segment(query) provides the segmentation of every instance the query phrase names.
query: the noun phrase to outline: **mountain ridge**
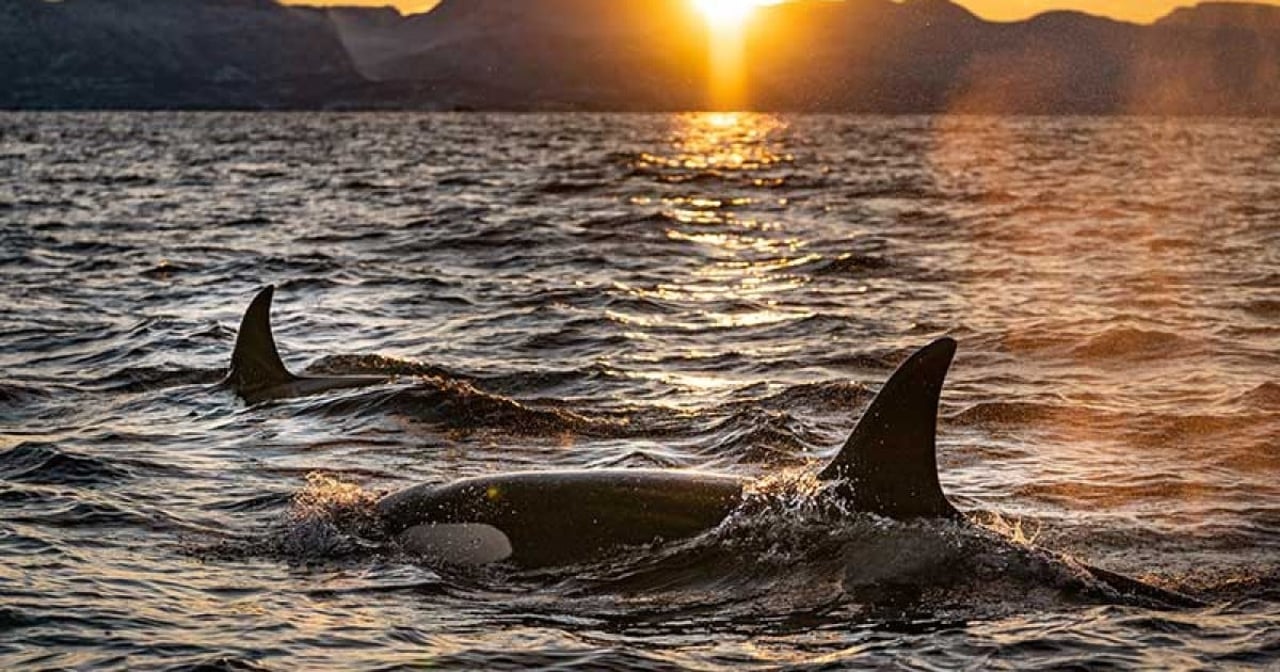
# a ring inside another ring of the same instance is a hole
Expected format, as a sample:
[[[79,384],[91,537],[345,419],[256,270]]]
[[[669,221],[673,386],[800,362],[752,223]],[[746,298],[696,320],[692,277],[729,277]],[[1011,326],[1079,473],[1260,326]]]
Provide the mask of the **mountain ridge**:
[[[676,111],[712,108],[708,34],[688,0],[445,0],[427,13],[404,15],[390,8],[281,6],[269,0],[12,0],[0,12],[0,74],[13,84],[0,94],[0,108],[128,107],[151,108],[221,107],[335,109]],[[744,32],[745,107],[765,111],[889,113],[1280,115],[1280,8],[1258,4],[1211,2],[1176,10],[1150,26],[1058,10],[1018,22],[988,22],[949,0],[798,0],[759,8]]]

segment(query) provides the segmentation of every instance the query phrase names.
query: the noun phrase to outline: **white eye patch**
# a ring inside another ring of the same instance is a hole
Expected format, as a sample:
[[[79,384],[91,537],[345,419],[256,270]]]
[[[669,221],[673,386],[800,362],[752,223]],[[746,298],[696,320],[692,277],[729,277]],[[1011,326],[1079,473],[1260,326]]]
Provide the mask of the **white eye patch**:
[[[508,537],[499,529],[490,525],[476,524],[421,524],[405,530],[400,536],[400,542],[406,551],[452,565],[481,565],[505,560],[513,554],[513,548]]]

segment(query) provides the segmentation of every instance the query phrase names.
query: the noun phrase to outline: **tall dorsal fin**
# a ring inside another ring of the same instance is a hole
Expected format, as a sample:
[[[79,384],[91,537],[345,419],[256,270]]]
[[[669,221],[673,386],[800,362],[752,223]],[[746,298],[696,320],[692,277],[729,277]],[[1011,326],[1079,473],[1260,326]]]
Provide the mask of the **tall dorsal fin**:
[[[936,454],[936,425],[940,393],[957,345],[952,338],[942,338],[920,349],[898,367],[863,414],[858,424],[839,453],[818,475],[821,480],[845,480],[842,492],[856,509],[896,518],[927,517],[950,517],[959,515],[943,494],[937,477]]]
[[[270,309],[275,286],[268,285],[253,300],[242,319],[232,357],[227,380],[240,395],[270,386],[289,382],[296,379],[285,367],[278,353],[270,326]]]

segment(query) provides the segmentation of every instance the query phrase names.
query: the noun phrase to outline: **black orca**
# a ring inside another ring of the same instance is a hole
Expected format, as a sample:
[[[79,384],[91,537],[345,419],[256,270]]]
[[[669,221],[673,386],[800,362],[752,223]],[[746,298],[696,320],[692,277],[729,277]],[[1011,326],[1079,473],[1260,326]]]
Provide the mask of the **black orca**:
[[[694,471],[613,469],[506,473],[466,479],[442,485],[423,484],[384,496],[376,506],[385,531],[406,551],[443,564],[472,565],[505,562],[524,569],[587,563],[618,547],[690,538],[719,526],[743,503],[748,479]],[[955,340],[944,337],[918,350],[899,366],[879,392],[840,451],[817,475],[849,509],[899,520],[924,519],[965,520],[945,497],[938,480],[936,461],[936,422],[941,388],[957,348]],[[1195,599],[1108,571],[1083,565],[1093,579],[1124,595],[1159,605],[1184,606],[1199,604]]]
[[[446,564],[475,565],[503,562],[519,567],[536,568],[589,562],[616,548],[689,538],[717,527],[742,506],[750,479],[696,471],[615,469],[518,472],[470,478],[443,485],[422,484],[382,497],[377,506],[382,526],[405,550]],[[957,347],[955,340],[944,337],[918,350],[899,366],[878,393],[839,452],[817,474],[847,510],[898,519],[966,520],[948,501],[938,481],[936,458],[936,420],[942,387]],[[391,378],[374,376],[296,376],[281,361],[269,323],[274,286],[266,286],[253,300],[242,320],[225,384],[250,403],[383,384]],[[1199,601],[1096,566],[1079,565],[1097,581],[1119,593],[1160,605],[1195,606]]]
[[[362,376],[298,376],[289,372],[280,358],[270,325],[270,310],[275,286],[269,285],[258,293],[246,311],[241,322],[228,373],[223,382],[248,403],[311,395],[328,391],[377,385],[389,381],[388,377]]]

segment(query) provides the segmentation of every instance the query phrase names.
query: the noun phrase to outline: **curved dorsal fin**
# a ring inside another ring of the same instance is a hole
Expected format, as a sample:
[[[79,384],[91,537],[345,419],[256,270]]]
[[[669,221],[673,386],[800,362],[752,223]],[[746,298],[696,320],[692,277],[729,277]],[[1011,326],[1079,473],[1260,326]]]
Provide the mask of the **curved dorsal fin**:
[[[296,379],[285,367],[279,356],[270,325],[270,309],[275,286],[268,285],[253,300],[242,319],[232,357],[227,380],[240,395],[277,384],[287,383]]]
[[[942,492],[937,475],[935,438],[939,399],[944,380],[957,347],[953,338],[942,338],[920,349],[898,367],[863,414],[858,424],[839,453],[819,474],[821,480],[845,480],[842,493],[857,509],[895,518],[959,516]]]

